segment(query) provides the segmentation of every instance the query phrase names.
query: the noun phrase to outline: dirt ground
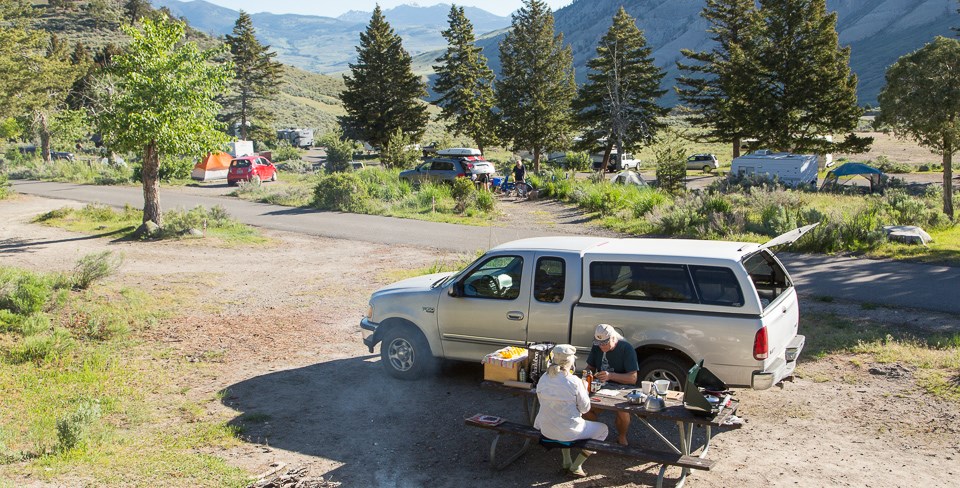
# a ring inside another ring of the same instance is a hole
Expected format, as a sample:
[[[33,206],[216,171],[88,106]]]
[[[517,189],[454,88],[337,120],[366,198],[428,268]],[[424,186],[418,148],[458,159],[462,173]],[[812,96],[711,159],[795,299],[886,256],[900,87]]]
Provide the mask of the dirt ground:
[[[656,467],[610,456],[595,456],[585,463],[589,478],[574,481],[558,474],[559,453],[536,448],[504,471],[491,471],[486,463],[491,433],[463,426],[463,419],[479,412],[521,419],[519,400],[479,390],[480,364],[444,363],[440,375],[414,382],[397,382],[383,373],[378,357],[362,346],[358,324],[372,290],[391,281],[398,270],[421,268],[456,257],[425,248],[394,247],[265,231],[277,244],[265,250],[206,248],[202,242],[118,243],[27,223],[36,214],[66,205],[62,201],[20,196],[0,202],[0,264],[39,270],[67,270],[82,255],[105,248],[125,253],[125,263],[116,279],[127,285],[159,290],[177,288],[195,293],[193,304],[158,328],[152,339],[174,349],[185,361],[214,359],[202,373],[181,380],[191,396],[204,399],[226,389],[223,401],[207,401],[209,411],[238,423],[242,414],[257,414],[266,421],[245,425],[245,441],[240,447],[212,453],[256,476],[278,462],[304,467],[309,473],[350,487],[385,486],[647,486],[655,483]],[[833,356],[820,360],[802,356],[797,380],[767,391],[738,390],[744,427],[716,434],[709,457],[718,461],[715,471],[694,473],[687,481],[690,487],[739,486],[955,486],[960,472],[960,407],[918,392],[910,371],[883,365],[858,365],[847,357]],[[858,317],[870,313],[876,320],[960,329],[958,318],[884,309],[866,311],[850,304],[819,302],[803,297],[802,308]],[[519,220],[535,226],[582,225],[575,214],[541,204],[524,208],[505,206]],[[656,446],[660,441],[635,424],[630,435],[631,444]],[[675,437],[675,428],[664,425],[664,431]],[[585,234],[597,232],[592,227],[580,227]]]

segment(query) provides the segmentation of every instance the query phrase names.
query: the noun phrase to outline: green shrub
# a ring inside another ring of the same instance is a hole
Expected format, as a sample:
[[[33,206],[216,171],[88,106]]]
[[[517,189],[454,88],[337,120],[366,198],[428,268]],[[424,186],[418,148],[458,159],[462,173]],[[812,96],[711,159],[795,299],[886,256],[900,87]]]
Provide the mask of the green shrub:
[[[453,183],[451,190],[451,195],[455,201],[454,211],[457,213],[463,213],[468,208],[474,205],[476,197],[477,191],[474,184],[470,179],[464,178],[456,178]]]
[[[82,401],[74,412],[64,417],[57,419],[56,423],[57,437],[58,441],[57,446],[57,450],[61,452],[68,451],[82,444],[84,441],[90,426],[101,417],[101,411],[99,402],[89,401]]]
[[[381,151],[381,161],[386,165],[392,168],[398,168],[405,169],[412,168],[418,164],[421,160],[422,153],[414,147],[414,142],[398,127],[389,137],[386,145]]]
[[[304,153],[301,149],[293,147],[286,141],[280,141],[271,153],[273,163],[274,162],[280,162],[294,160],[298,160],[302,157]]]
[[[33,274],[26,273],[19,276],[14,285],[12,290],[3,297],[3,308],[8,308],[13,312],[21,315],[28,316],[40,312],[44,307],[52,294],[52,286],[49,281]]]
[[[67,329],[57,328],[51,332],[43,333],[24,337],[23,341],[10,348],[8,354],[10,361],[16,363],[34,362],[39,363],[55,360],[61,357],[74,346],[74,341]]]
[[[495,199],[492,193],[488,191],[481,191],[476,194],[476,207],[483,212],[489,213],[495,211]]]
[[[657,229],[660,234],[675,235],[692,237],[698,235],[698,228],[703,228],[707,222],[707,217],[702,211],[702,200],[698,195],[695,194],[676,199],[672,206],[655,208],[651,211],[648,219]]]
[[[27,337],[33,336],[49,332],[51,328],[51,322],[49,317],[46,313],[39,312],[22,318],[18,324],[18,328],[22,336]]]
[[[362,213],[369,205],[365,186],[363,180],[355,173],[336,173],[325,176],[319,180],[314,191],[313,207],[325,210],[334,210],[347,212]]]
[[[410,184],[404,181],[399,180],[399,170],[395,169],[366,168],[356,173],[364,183],[367,193],[372,199],[387,202],[393,202],[398,201],[411,194],[412,188]]]
[[[883,172],[888,174],[909,173],[913,172],[913,167],[906,163],[900,163],[892,161],[887,157],[883,155],[879,155],[876,159],[869,161],[870,164]]]
[[[308,174],[314,172],[313,164],[298,158],[294,159],[290,159],[277,165],[279,170],[290,173],[303,174]]]
[[[3,173],[0,173],[0,200],[6,199],[10,196],[11,192],[9,180],[7,175]]]
[[[634,218],[641,218],[647,215],[655,208],[669,202],[669,197],[662,192],[656,189],[648,187],[638,188],[635,197],[632,201],[632,207]]]
[[[593,160],[588,152],[568,152],[565,154],[564,161],[564,166],[568,169],[574,171],[587,171],[592,169]]]
[[[110,251],[102,251],[102,252],[87,254],[78,261],[75,267],[73,278],[74,287],[78,289],[86,289],[94,282],[104,278],[110,276],[117,271],[122,263],[123,259],[122,255],[114,253]]]

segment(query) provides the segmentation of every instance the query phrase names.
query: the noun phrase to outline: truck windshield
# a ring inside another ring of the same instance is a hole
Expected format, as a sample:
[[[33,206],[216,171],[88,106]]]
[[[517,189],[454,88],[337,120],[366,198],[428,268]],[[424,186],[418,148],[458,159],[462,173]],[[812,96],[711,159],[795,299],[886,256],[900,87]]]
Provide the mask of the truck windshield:
[[[442,279],[437,281],[431,285],[431,288],[443,287],[457,279],[457,278],[463,274],[465,270],[472,268],[482,257],[482,256],[462,269]]]
[[[763,250],[743,258],[743,263],[757,291],[761,304],[765,308],[791,287],[792,285],[785,271],[769,251]]]

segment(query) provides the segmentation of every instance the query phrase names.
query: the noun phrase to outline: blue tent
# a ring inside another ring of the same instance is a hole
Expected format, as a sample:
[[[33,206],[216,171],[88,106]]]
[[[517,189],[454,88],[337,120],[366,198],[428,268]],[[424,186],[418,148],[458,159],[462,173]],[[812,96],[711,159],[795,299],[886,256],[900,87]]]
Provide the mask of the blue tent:
[[[845,177],[862,176],[870,182],[870,191],[873,192],[879,185],[885,175],[881,170],[862,163],[851,162],[839,166],[828,172],[821,189],[839,186],[839,177]]]

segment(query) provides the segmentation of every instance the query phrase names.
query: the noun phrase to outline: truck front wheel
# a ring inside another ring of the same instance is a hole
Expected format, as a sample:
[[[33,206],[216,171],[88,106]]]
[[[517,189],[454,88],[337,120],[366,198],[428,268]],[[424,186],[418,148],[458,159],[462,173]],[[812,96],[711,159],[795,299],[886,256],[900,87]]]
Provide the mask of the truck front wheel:
[[[414,331],[407,327],[394,326],[386,333],[381,345],[381,362],[388,373],[395,378],[406,380],[413,380],[421,378],[432,372],[436,360],[433,356],[426,341],[418,331]]]
[[[642,381],[670,380],[670,390],[675,390],[682,391],[686,381],[687,373],[692,365],[674,356],[663,354],[651,355],[639,365],[638,378]]]

